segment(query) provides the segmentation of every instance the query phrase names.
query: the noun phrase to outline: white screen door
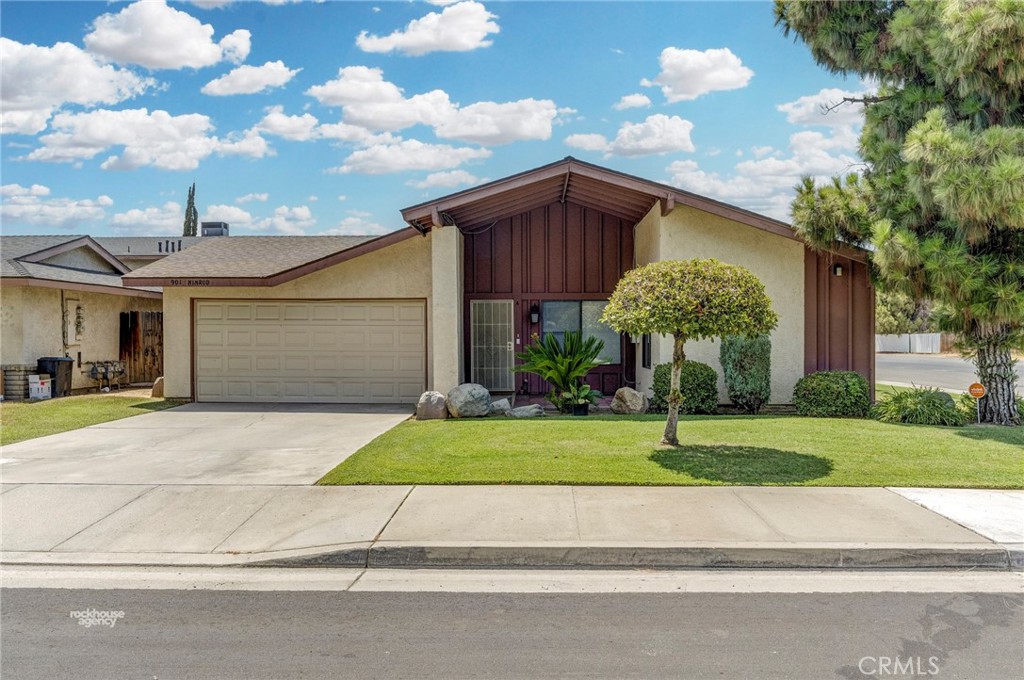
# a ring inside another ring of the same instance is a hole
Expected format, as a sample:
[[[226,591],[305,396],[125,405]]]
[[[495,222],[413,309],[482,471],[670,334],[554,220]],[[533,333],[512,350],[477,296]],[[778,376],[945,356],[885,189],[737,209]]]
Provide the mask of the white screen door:
[[[471,365],[473,381],[492,391],[500,391],[510,392],[514,390],[514,374],[511,370],[514,364],[513,300],[473,300],[471,304],[470,316],[471,330]]]

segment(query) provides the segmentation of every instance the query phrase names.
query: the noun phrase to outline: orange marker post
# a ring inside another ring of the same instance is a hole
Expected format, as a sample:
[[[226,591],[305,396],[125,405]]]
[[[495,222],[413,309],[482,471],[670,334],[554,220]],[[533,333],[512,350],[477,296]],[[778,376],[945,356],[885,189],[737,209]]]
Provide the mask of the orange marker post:
[[[980,399],[986,395],[987,391],[986,387],[980,383],[974,383],[969,386],[968,391],[971,397],[975,398],[976,404],[977,423],[980,424]]]

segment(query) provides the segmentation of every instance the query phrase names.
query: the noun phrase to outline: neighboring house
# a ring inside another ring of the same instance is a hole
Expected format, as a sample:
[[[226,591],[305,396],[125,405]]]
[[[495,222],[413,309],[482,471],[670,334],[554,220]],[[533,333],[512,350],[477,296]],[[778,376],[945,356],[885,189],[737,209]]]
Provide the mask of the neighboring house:
[[[544,387],[536,377],[511,372],[515,356],[535,333],[581,330],[605,339],[607,364],[593,372],[591,383],[606,393],[626,384],[650,390],[654,365],[671,359],[671,339],[621,337],[598,322],[603,306],[625,270],[657,260],[711,257],[750,268],[764,283],[781,320],[772,337],[772,402],[789,403],[796,381],[805,373],[828,368],[860,371],[873,383],[873,292],[863,252],[852,249],[836,256],[814,254],[785,223],[674,188],[568,158],[558,162],[402,210],[408,228],[380,237],[248,237],[207,240],[123,277],[128,286],[164,286],[166,395],[205,401],[414,402],[424,389],[448,390],[462,381],[476,381],[494,391],[539,393]],[[687,356],[719,368],[717,341],[688,343]]]
[[[44,357],[73,357],[72,388],[77,390],[100,386],[100,382],[93,377],[92,366],[119,363],[125,370],[122,382],[142,378],[151,380],[162,373],[162,330],[159,323],[162,308],[159,288],[125,286],[121,278],[130,268],[89,236],[5,236],[0,238],[0,367],[4,371],[4,398],[17,400],[27,397],[26,374],[35,373],[38,359]]]
[[[134,270],[189,247],[199,242],[201,237],[96,237],[95,241],[116,257],[131,270]]]

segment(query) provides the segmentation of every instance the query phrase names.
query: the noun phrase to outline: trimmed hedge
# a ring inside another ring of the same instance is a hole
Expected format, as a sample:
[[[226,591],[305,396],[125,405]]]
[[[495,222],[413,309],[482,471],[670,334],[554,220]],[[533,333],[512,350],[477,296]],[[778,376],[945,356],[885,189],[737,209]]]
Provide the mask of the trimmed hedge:
[[[714,414],[718,406],[717,373],[711,366],[700,362],[687,360],[682,365],[680,379],[680,391],[682,395],[682,402],[679,410],[680,414]],[[652,386],[653,394],[650,405],[649,412],[667,413],[668,409],[667,399],[671,383],[671,362],[655,366]]]
[[[948,393],[932,388],[919,387],[897,392],[882,399],[872,408],[872,415],[881,422],[927,425],[950,426],[961,426],[969,422],[968,414],[959,407],[953,397]]]
[[[868,415],[871,407],[870,390],[867,380],[858,373],[850,371],[822,371],[804,376],[796,384],[793,396],[793,402],[799,414],[803,416],[820,417],[849,417],[862,418]]]
[[[720,361],[730,400],[742,410],[756,415],[769,400],[771,395],[771,342],[768,335],[761,335],[751,338],[744,336],[728,336],[722,339],[720,350]]]

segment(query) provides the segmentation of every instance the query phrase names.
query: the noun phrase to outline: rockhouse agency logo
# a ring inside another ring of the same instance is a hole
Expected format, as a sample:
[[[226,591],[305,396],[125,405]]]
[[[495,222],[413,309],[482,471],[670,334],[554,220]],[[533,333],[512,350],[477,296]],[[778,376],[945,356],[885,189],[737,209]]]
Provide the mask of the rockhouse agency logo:
[[[938,657],[895,657],[881,656],[877,657],[870,656],[862,658],[857,667],[863,675],[871,677],[896,676],[935,676],[939,674]]]
[[[125,615],[125,611],[104,611],[91,608],[84,610],[74,610],[70,611],[70,618],[77,619],[79,625],[89,628],[96,626],[102,626],[113,628],[118,620],[123,619]]]

